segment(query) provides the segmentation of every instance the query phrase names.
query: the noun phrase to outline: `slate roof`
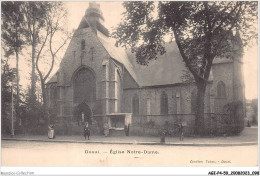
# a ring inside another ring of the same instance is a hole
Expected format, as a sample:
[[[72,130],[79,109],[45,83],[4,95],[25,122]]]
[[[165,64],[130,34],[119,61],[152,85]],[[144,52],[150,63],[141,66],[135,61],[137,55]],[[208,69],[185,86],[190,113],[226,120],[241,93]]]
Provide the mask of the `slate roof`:
[[[56,72],[50,79],[47,83],[48,84],[52,83],[56,83],[57,81],[57,77]]]
[[[60,70],[59,68],[56,72],[50,79],[46,84],[55,83],[57,83],[58,79],[57,78],[57,72],[58,74]]]
[[[166,53],[163,55],[158,55],[158,59],[149,61],[148,65],[146,66],[138,64],[137,64],[136,60],[135,53],[131,53],[129,49],[127,53],[129,60],[133,66],[135,72],[137,76],[140,86],[146,86],[167,85],[172,84],[183,83],[182,77],[184,73],[188,71],[179,52],[179,50],[176,43],[173,40],[173,42],[165,44]],[[232,62],[228,59],[224,59],[216,58],[216,62],[214,58],[214,64]],[[211,71],[210,73],[209,80],[212,81],[213,79],[213,75]]]
[[[130,51],[127,52],[129,60],[130,60],[132,64],[141,86],[147,86],[164,85],[171,84],[182,83],[182,81],[181,77],[186,69],[188,68],[185,67],[185,63],[183,62],[178,50],[177,45],[173,42],[165,45],[166,53],[163,55],[159,55],[157,60],[150,60],[147,66],[140,65],[136,63],[135,53],[131,53]]]

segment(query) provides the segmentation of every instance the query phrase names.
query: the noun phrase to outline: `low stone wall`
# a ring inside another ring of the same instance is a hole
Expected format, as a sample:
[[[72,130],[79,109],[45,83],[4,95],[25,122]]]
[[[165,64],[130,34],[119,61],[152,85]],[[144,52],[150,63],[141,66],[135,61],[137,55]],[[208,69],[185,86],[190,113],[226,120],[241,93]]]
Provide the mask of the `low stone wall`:
[[[55,130],[56,134],[65,135],[83,135],[83,131],[85,123],[76,121],[71,117],[60,117],[56,122],[54,125]],[[103,135],[103,117],[101,116],[94,116],[92,119],[92,124],[89,125],[90,131],[91,131],[91,135]]]
[[[193,129],[195,116],[192,114],[172,114],[170,115],[152,115],[146,116],[148,115],[140,116],[134,116],[132,120],[132,123],[130,129],[130,135],[141,135],[146,136],[144,135],[151,136],[159,136],[162,130],[166,130],[167,134],[165,135],[175,136],[179,135],[179,129],[178,124],[183,123],[184,127],[184,134],[189,135],[193,134]]]
[[[166,135],[171,136],[178,136],[180,132],[179,133],[179,128],[178,124],[182,123],[184,126],[183,131],[186,136],[194,136],[195,118],[195,114],[171,114],[169,115],[155,115],[149,116],[145,115],[141,116],[133,116],[132,123],[130,127],[130,135],[147,136],[159,136],[162,130],[166,130]],[[243,120],[239,117],[233,117],[229,114],[225,114],[205,113],[204,116],[204,134],[207,136],[213,136],[234,135],[238,134],[244,129]]]
[[[160,136],[162,131],[162,130],[166,131],[166,136],[176,136],[180,135],[179,128],[178,124],[182,123],[185,127],[183,129],[185,136],[194,136],[195,114],[171,114],[169,115],[152,115],[132,116],[132,122],[130,126],[130,136]],[[231,135],[240,133],[243,129],[243,125],[241,119],[237,121],[228,114],[219,114],[209,113],[204,115],[205,131],[205,135],[210,136],[214,136]],[[67,135],[83,135],[84,123],[80,122],[73,121],[72,118],[60,118],[60,120],[56,122],[55,127],[56,134]],[[103,116],[94,116],[92,119],[92,124],[90,125],[91,135],[104,135],[103,122]],[[123,131],[121,135],[125,135]]]

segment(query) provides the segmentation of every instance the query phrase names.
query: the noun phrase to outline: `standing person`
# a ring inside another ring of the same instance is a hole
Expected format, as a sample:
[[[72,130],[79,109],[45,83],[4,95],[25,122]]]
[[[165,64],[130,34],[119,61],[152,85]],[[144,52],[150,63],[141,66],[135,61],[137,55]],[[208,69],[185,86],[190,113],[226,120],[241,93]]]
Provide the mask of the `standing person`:
[[[84,127],[84,136],[86,141],[86,136],[88,136],[88,141],[90,136],[90,131],[88,121]]]
[[[183,141],[184,137],[183,127],[184,129],[184,127],[182,123],[180,123],[179,126],[180,137],[180,141]]]
[[[54,125],[52,125],[53,135],[53,139],[57,138],[56,137],[55,134],[55,130]]]
[[[48,138],[51,139],[55,139],[55,137],[54,124],[53,126],[52,124],[48,126]]]

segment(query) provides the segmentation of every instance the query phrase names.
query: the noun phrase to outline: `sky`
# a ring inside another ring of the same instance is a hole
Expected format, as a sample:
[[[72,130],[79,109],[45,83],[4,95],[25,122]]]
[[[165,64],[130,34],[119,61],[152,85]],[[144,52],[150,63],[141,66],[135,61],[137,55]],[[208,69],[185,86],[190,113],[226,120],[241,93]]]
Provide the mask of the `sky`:
[[[245,54],[243,58],[243,64],[244,62],[243,68],[245,84],[245,93],[246,99],[250,99],[257,98],[258,94],[258,47],[254,46],[245,51]],[[100,7],[102,12],[105,19],[104,24],[110,31],[120,23],[124,9],[121,1],[108,2],[110,1],[102,2],[99,1]],[[77,28],[88,7],[88,2],[77,2],[64,2],[68,10],[68,29],[72,31],[72,30]],[[29,74],[28,69],[21,69],[21,81],[23,76],[25,78],[29,78]],[[21,68],[27,68],[29,64],[25,62],[21,63],[20,62]],[[53,71],[52,72],[52,76],[58,69],[59,63],[56,63]],[[27,80],[22,81],[24,84],[29,83]],[[64,50],[60,55],[61,59],[64,54]],[[15,59],[13,59],[13,65],[15,64]]]

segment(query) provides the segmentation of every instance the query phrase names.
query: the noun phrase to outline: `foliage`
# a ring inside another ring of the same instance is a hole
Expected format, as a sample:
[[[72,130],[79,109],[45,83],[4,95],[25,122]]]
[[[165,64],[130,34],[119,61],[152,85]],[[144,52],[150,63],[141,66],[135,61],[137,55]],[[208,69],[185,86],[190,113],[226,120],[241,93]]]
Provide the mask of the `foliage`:
[[[24,21],[24,17],[21,11],[21,8],[22,2],[3,1],[1,5],[2,16],[2,20],[4,21],[1,26],[2,28],[2,37],[4,45],[5,51],[5,56],[8,57],[16,52],[20,52],[25,44],[26,44],[25,38],[23,36],[24,28],[23,30]]]
[[[258,119],[258,99],[253,99],[252,102],[251,106],[252,106],[254,113],[253,111],[252,118],[252,123],[255,125],[257,125]]]
[[[20,92],[19,77],[19,56],[22,50],[25,46],[26,45],[26,41],[24,35],[24,30],[23,26],[25,25],[24,22],[24,16],[22,12],[22,2],[18,2],[4,1],[6,2],[2,2],[1,11],[2,9],[2,20],[4,21],[1,26],[2,28],[2,43],[5,53],[5,57],[8,57],[15,54],[16,60],[16,100],[15,105],[16,113],[19,119]]]
[[[227,103],[224,107],[225,112],[229,114],[229,117],[227,118],[225,118],[224,124],[228,125],[225,127],[224,127],[227,134],[239,134],[244,128],[244,118],[243,107],[243,103],[240,101],[232,101],[234,102]]]
[[[231,34],[237,31],[243,34],[243,43],[247,45],[248,39],[256,37],[256,33],[254,23],[257,19],[257,2],[160,2],[157,6],[158,14],[154,14],[156,6],[155,2],[139,2],[133,1],[131,2],[124,2],[124,6],[126,10],[123,14],[124,18],[117,28],[113,35],[117,40],[117,45],[122,45],[126,47],[131,47],[136,54],[137,62],[141,64],[146,65],[150,59],[156,59],[158,54],[164,54],[165,50],[164,46],[165,36],[170,34],[173,35],[178,46],[181,54],[187,67],[191,69],[191,72],[202,77],[201,70],[206,69],[205,61],[209,61],[217,56],[221,56],[231,51],[231,46],[227,39],[229,39]]]
[[[17,71],[18,69],[18,62],[19,58],[18,55],[24,47],[29,45],[32,48],[31,53],[32,70],[31,77],[31,89],[32,97],[36,99],[35,88],[36,90],[36,83],[35,62],[35,58],[40,55],[41,51],[39,45],[45,40],[40,36],[45,29],[46,23],[46,18],[47,18],[53,3],[51,2],[14,2],[8,1],[2,3],[2,18],[3,22],[1,26],[3,30],[3,41],[5,52],[6,50],[5,54],[8,58],[9,55],[16,54],[17,64]],[[19,95],[19,89],[17,89],[18,93]],[[16,82],[19,82],[18,78]]]
[[[22,110],[23,115],[22,120],[23,127],[25,128],[24,132],[26,133],[39,134],[43,134],[45,131],[46,133],[47,126],[47,122],[45,118],[44,120],[44,113],[45,113],[42,103],[34,99],[31,95],[31,89],[29,86],[27,89],[27,92],[25,96],[25,101],[22,107],[23,112]]]
[[[1,118],[2,122],[1,124],[2,132],[5,133],[10,133],[10,126],[11,110],[12,92],[12,88],[11,88],[13,80],[14,80],[15,76],[14,69],[11,69],[8,63],[8,60],[1,60]]]
[[[164,41],[166,37],[173,36],[177,45],[183,60],[186,66],[194,78],[197,88],[197,102],[195,126],[196,133],[202,134],[204,129],[204,99],[206,87],[209,78],[210,72],[214,58],[219,57],[238,57],[243,53],[242,45],[247,45],[250,39],[256,39],[257,33],[255,24],[257,21],[257,2],[246,2],[238,1],[234,2],[204,1],[175,1],[161,2],[141,1],[128,1],[123,4],[126,10],[123,14],[124,18],[117,28],[113,35],[117,40],[116,45],[121,45],[125,47],[131,47],[132,51],[136,53],[136,59],[139,64],[146,65],[152,60],[165,53]],[[155,13],[156,7],[158,14]]]
[[[156,124],[155,125],[155,121],[151,120],[150,120],[146,122],[145,122],[143,126],[147,128],[154,128]]]
[[[22,107],[17,109],[22,109],[20,114],[24,114],[28,123],[41,124],[42,118],[49,118],[54,119],[55,114],[45,106],[46,103],[45,86],[46,81],[51,73],[53,69],[57,53],[62,49],[70,37],[69,33],[65,30],[65,26],[67,12],[62,2],[49,2],[45,1],[37,2],[9,2],[2,2],[2,13],[3,21],[2,25],[3,33],[3,40],[6,52],[6,56],[19,52],[25,47],[31,47],[31,55],[30,60],[32,64],[31,71],[31,86],[27,91],[26,99]],[[37,99],[36,93],[37,91],[38,82],[40,82],[43,105],[41,101]],[[42,62],[48,65],[43,70],[41,66]],[[37,70],[38,76],[36,73]]]
[[[165,137],[167,134],[167,130],[163,128],[160,128],[159,131],[159,135],[163,137]]]
[[[159,129],[159,134],[162,136],[169,136],[178,135],[178,128],[179,130],[178,124],[167,122],[169,121],[165,121],[164,125]]]

